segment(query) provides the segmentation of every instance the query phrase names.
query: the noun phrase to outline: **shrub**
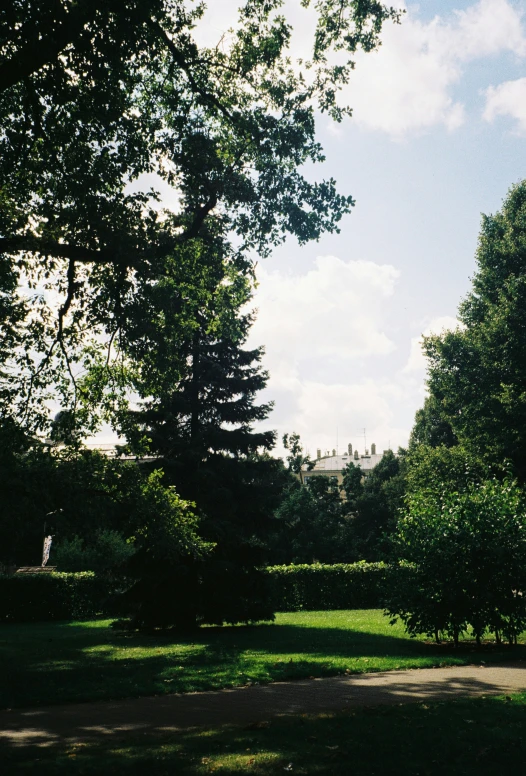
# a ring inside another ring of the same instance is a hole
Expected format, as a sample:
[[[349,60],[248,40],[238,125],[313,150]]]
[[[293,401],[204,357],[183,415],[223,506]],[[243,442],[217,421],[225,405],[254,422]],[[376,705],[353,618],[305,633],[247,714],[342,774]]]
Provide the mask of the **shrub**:
[[[367,563],[362,561],[354,564],[324,564],[276,566],[266,569],[272,580],[274,603],[276,611],[320,610],[380,608],[391,582],[393,572],[385,563]]]
[[[92,572],[73,573],[29,574],[9,576],[4,575],[0,576],[0,620],[10,622],[44,621],[88,618],[100,614],[108,613],[111,594],[107,583]]]
[[[526,516],[521,492],[514,482],[489,480],[478,484],[470,483],[460,492],[452,491],[445,486],[439,491],[435,489],[421,490],[410,494],[407,513],[400,519],[394,541],[394,547],[400,559],[413,565],[411,582],[398,575],[386,602],[388,611],[394,619],[401,618],[411,636],[422,633],[439,638],[442,633],[458,641],[459,635],[470,628],[478,642],[486,631],[494,632],[499,642],[502,634],[512,643],[526,626],[526,597],[522,594],[526,589]]]
[[[60,571],[69,572],[92,571],[98,574],[104,574],[116,570],[128,561],[135,552],[134,545],[123,537],[119,532],[107,529],[96,532],[92,540],[87,542],[82,537],[75,535],[69,539],[63,539],[53,550],[53,561]]]

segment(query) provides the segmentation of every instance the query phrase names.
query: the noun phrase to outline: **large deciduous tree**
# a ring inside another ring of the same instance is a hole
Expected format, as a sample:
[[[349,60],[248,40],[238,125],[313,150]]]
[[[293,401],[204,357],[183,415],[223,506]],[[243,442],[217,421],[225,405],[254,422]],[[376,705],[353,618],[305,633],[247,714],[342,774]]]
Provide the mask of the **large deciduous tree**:
[[[473,279],[473,288],[459,307],[459,318],[462,324],[457,330],[425,338],[425,350],[429,360],[428,381],[431,394],[439,406],[443,418],[452,428],[461,443],[493,464],[509,459],[522,482],[526,481],[526,464],[523,452],[526,442],[526,183],[522,182],[511,189],[501,211],[492,216],[483,217],[477,252],[477,271]]]
[[[238,26],[211,46],[200,46],[197,28],[207,8],[184,0],[110,0],[104,4],[79,1],[11,0],[0,9],[0,312],[3,324],[0,348],[5,364],[0,375],[3,409],[36,430],[47,420],[41,403],[59,391],[64,405],[78,407],[85,393],[78,374],[90,369],[98,351],[106,347],[108,371],[133,336],[124,305],[142,284],[165,277],[167,256],[176,261],[188,244],[210,242],[210,218],[219,224],[219,240],[235,239],[235,261],[245,269],[255,253],[264,256],[289,233],[302,243],[338,229],[339,219],[352,208],[352,197],[338,193],[333,179],[315,182],[302,172],[306,164],[320,162],[324,156],[315,136],[315,114],[319,109],[338,121],[346,111],[337,104],[337,91],[348,79],[356,51],[376,48],[383,22],[398,15],[376,0],[320,0],[315,7],[317,20],[310,60],[298,63],[288,58],[291,29],[280,0],[246,0],[240,4]],[[152,187],[163,191],[165,210]],[[335,65],[329,60],[332,51],[342,54]]]
[[[440,404],[434,395],[428,395],[425,400],[423,407],[416,411],[414,425],[411,432],[409,442],[409,451],[415,450],[420,445],[425,445],[435,448],[442,445],[449,448],[457,444],[458,441],[449,422],[445,418]]]

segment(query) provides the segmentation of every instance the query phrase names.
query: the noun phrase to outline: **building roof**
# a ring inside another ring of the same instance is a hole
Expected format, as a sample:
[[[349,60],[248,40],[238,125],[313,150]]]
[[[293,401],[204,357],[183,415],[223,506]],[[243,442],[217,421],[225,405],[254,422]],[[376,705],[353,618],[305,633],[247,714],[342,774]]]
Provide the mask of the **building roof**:
[[[302,467],[305,472],[311,471],[316,473],[341,471],[346,467],[349,462],[353,463],[357,466],[364,470],[370,470],[374,468],[383,457],[383,452],[371,455],[362,455],[356,460],[353,455],[347,454],[323,457],[316,460],[314,465],[311,469],[306,465]]]

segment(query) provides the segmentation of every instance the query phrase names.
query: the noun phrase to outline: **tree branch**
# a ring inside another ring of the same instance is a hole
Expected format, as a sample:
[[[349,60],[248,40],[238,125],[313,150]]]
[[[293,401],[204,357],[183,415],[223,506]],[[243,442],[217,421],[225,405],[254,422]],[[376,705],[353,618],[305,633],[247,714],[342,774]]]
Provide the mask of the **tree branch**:
[[[78,2],[74,4],[69,12],[65,12],[61,21],[57,20],[57,26],[47,34],[38,39],[38,31],[34,30],[34,39],[27,43],[18,50],[15,55],[0,64],[0,92],[4,91],[40,69],[44,66],[55,61],[62,50],[79,36],[87,21],[94,17],[98,7],[88,0],[84,2]]]
[[[116,256],[114,251],[106,249],[92,249],[66,243],[60,243],[56,241],[41,239],[32,235],[24,235],[11,237],[0,238],[0,253],[28,252],[68,259],[76,262],[101,264],[118,263],[123,260]]]
[[[210,197],[206,204],[195,211],[194,218],[190,226],[185,230],[181,236],[182,241],[197,237],[200,229],[209,213],[210,213],[217,204],[218,200],[217,196],[214,192]]]
[[[189,226],[180,235],[173,235],[171,240],[164,242],[160,245],[151,245],[147,250],[131,249],[119,254],[114,250],[106,248],[95,249],[68,243],[40,238],[32,234],[19,235],[0,238],[0,254],[5,253],[9,254],[24,252],[67,259],[79,263],[89,263],[101,265],[108,264],[120,265],[124,267],[133,267],[146,259],[161,258],[167,255],[179,244],[198,236],[200,229],[209,213],[217,204],[219,198],[213,192],[206,203],[194,211],[194,216]]]
[[[57,336],[61,343],[63,339],[63,321],[72,303],[75,292],[75,260],[70,258],[67,274],[68,286],[67,295],[63,305],[59,308],[58,330],[58,334]]]
[[[185,73],[191,86],[195,93],[199,94],[205,101],[211,104],[215,107],[227,118],[231,121],[233,121],[232,115],[222,104],[215,95],[209,93],[199,86],[194,77],[188,64],[179,50],[160,24],[152,19],[149,19],[149,25],[152,29],[162,40],[170,52],[174,61]]]

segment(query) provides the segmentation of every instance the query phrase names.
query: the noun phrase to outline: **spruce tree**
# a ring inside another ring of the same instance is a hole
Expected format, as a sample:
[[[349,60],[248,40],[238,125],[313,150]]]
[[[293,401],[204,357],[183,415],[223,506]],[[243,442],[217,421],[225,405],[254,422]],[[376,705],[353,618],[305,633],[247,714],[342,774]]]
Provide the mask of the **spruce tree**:
[[[166,569],[159,590],[173,596],[175,588],[184,588],[186,598],[194,600],[195,622],[222,623],[272,618],[272,609],[263,573],[257,570],[266,560],[266,540],[287,474],[281,462],[268,455],[275,441],[275,432],[254,430],[254,424],[267,419],[272,404],[257,404],[257,394],[265,387],[269,374],[261,367],[262,348],[245,348],[253,316],[246,310],[251,296],[251,278],[232,271],[231,264],[223,259],[222,250],[209,248],[207,257],[188,251],[186,265],[177,266],[181,281],[166,289],[156,284],[143,293],[154,296],[157,310],[162,301],[163,314],[152,321],[138,318],[136,344],[145,354],[136,381],[136,390],[146,397],[140,408],[126,416],[124,426],[132,449],[140,450],[146,439],[149,450],[182,497],[196,503],[201,519],[200,530],[202,537],[216,546],[207,559],[183,571]]]

